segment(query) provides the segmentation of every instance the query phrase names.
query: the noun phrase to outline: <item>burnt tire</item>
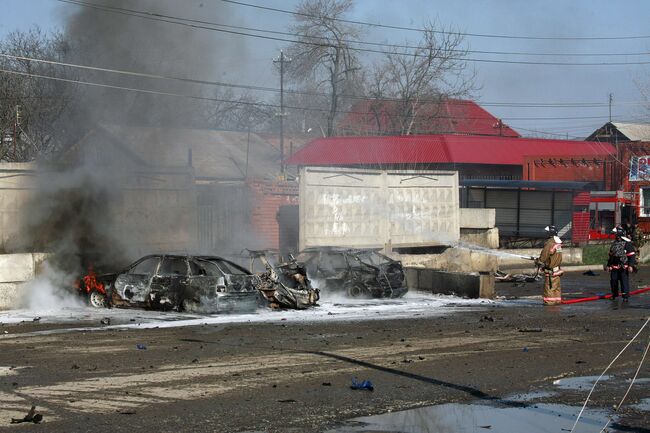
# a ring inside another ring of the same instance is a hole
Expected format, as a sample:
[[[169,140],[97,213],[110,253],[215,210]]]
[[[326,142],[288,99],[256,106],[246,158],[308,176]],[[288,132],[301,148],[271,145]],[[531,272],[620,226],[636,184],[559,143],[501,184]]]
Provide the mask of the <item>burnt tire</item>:
[[[96,290],[92,290],[87,296],[87,300],[89,305],[95,308],[107,308],[107,302],[106,295]]]
[[[359,298],[368,297],[369,294],[365,286],[364,286],[360,284],[351,284],[346,287],[346,292],[349,297],[354,298]]]

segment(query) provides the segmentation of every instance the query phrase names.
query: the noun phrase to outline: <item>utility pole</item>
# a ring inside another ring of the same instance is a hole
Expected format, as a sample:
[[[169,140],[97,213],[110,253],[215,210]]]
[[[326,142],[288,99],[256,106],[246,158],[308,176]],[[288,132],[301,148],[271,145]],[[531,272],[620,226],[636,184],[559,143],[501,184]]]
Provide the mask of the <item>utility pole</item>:
[[[611,124],[612,118],[612,107],[613,97],[613,93],[609,93],[609,99],[608,97],[609,107],[609,121]]]
[[[284,93],[283,89],[284,75],[284,65],[291,62],[290,58],[285,57],[283,50],[281,50],[279,58],[272,61],[275,63],[279,63],[280,67],[280,113],[278,114],[280,119],[280,167],[281,175],[284,179],[285,172],[284,161],[284,141],[283,120],[285,115],[284,108]]]
[[[17,152],[17,143],[18,131],[20,120],[20,106],[16,104],[15,109],[15,116],[13,128],[13,139],[12,137],[13,152],[14,162],[17,161],[18,157]]]

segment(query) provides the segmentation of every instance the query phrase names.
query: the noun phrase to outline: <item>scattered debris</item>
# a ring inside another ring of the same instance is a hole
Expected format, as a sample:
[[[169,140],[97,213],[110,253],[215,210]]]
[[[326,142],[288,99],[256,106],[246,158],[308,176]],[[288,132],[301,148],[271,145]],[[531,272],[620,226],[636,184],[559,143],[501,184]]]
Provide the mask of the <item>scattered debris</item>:
[[[304,309],[316,305],[320,298],[319,289],[315,289],[308,278],[306,268],[291,255],[289,261],[285,262],[277,261],[271,258],[272,252],[265,250],[248,250],[252,266],[256,259],[264,265],[266,271],[258,275],[259,281],[257,288],[267,301],[270,308]]]
[[[38,316],[34,318],[33,317],[33,322],[37,322],[41,320],[41,318],[42,317]]]
[[[351,383],[350,388],[354,390],[363,390],[374,391],[374,387],[371,381],[369,380],[364,380],[360,382],[357,381],[356,378],[353,378]]]
[[[26,415],[22,418],[11,418],[11,424],[30,422],[36,424],[40,423],[43,419],[43,415],[39,413],[35,413],[36,409],[36,406],[31,406],[31,408]]]
[[[125,409],[119,409],[115,411],[119,414],[126,415],[132,415],[136,414],[136,412],[135,410]]]
[[[519,332],[528,333],[534,333],[541,332],[544,330],[541,328],[521,328],[520,327]]]
[[[588,270],[582,273],[584,274],[581,275],[590,276],[599,276],[599,274],[592,271],[592,270]]]
[[[105,325],[110,325],[111,323],[111,319],[109,317],[105,317],[100,320],[100,324]]]
[[[538,272],[534,274],[510,274],[497,270],[495,273],[495,280],[498,282],[520,282],[518,283],[527,282],[533,282],[541,280],[541,277]]]
[[[330,386],[332,385],[331,382],[324,382],[320,385],[325,386]]]
[[[281,400],[277,400],[278,402],[283,403],[293,403],[297,402],[296,400],[292,399],[285,399]]]
[[[524,347],[522,351],[525,352],[529,352],[529,351],[528,347]]]
[[[139,350],[147,350],[147,346],[143,344],[138,343],[137,345],[136,343],[136,348]]]
[[[495,321],[494,317],[493,317],[489,315],[484,315],[480,320],[480,322],[493,322]]]
[[[75,369],[75,370],[80,368],[77,364],[73,364],[71,367],[71,369]]]

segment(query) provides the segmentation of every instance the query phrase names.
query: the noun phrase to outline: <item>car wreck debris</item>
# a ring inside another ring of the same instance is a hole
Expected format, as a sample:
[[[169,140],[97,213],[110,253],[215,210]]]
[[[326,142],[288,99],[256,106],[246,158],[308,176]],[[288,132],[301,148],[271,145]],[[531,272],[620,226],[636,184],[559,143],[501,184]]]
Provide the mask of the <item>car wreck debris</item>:
[[[392,259],[373,250],[349,249],[334,247],[324,247],[322,248],[311,248],[304,251],[298,256],[298,260],[305,263],[310,277],[320,282],[320,289],[330,291],[342,292],[351,297],[382,298],[395,298],[402,297],[408,290],[405,283],[405,276],[401,262]]]
[[[26,415],[22,418],[11,418],[11,424],[13,424],[29,422],[37,424],[43,420],[43,415],[39,413],[35,413],[36,406],[31,406],[31,408]]]
[[[275,264],[268,257],[268,251],[249,251],[252,262],[257,259],[265,266],[266,271],[260,275],[260,283],[257,288],[268,302],[269,306],[272,308],[304,309],[316,305],[320,297],[318,289],[313,288],[310,281],[307,277],[307,273],[305,267],[301,264],[291,255],[289,262],[283,262]]]

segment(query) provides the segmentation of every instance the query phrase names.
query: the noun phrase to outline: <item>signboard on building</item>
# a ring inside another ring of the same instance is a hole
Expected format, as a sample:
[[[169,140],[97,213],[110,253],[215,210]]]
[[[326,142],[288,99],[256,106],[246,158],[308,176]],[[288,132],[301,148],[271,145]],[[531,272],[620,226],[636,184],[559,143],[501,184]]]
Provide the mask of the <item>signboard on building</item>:
[[[629,181],[645,181],[650,180],[650,154],[645,156],[632,156],[630,160]]]

